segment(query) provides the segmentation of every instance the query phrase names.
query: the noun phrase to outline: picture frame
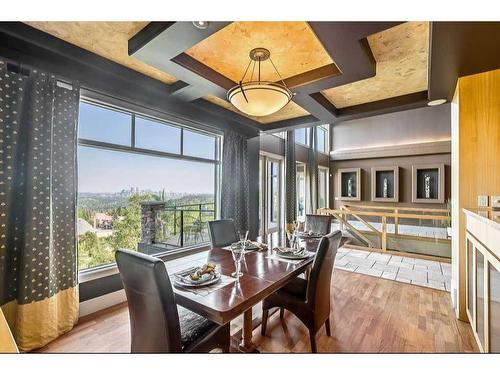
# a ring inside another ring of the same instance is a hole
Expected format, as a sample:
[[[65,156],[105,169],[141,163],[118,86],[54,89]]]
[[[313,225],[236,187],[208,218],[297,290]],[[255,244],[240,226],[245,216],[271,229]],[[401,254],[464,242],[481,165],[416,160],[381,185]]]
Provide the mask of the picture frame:
[[[412,203],[444,203],[445,199],[445,168],[444,164],[421,164],[421,165],[412,165]]]
[[[385,167],[371,167],[371,200],[378,202],[399,202],[399,166],[389,166]]]
[[[361,168],[342,168],[338,170],[338,191],[339,199],[343,201],[361,201]]]

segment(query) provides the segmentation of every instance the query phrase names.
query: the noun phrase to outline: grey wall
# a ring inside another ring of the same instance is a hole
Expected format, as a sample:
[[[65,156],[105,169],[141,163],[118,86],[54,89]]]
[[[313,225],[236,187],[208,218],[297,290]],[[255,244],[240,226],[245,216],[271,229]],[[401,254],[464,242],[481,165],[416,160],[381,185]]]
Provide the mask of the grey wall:
[[[446,208],[446,204],[434,204],[412,203],[412,165],[441,163],[445,165],[445,200],[449,199],[451,192],[451,153],[443,154],[421,155],[412,156],[383,158],[353,160],[331,161],[330,168],[330,207],[338,208],[343,202],[335,198],[339,196],[338,179],[338,169],[343,168],[361,168],[361,201],[345,201],[344,203],[349,204],[388,206],[421,207]],[[387,202],[375,202],[371,201],[371,167],[387,167],[389,166],[399,166],[399,203]]]
[[[451,139],[450,103],[434,107],[427,107],[410,110],[343,122],[333,125],[331,133],[331,149],[334,151],[342,149],[375,147],[380,146],[427,142],[432,141],[447,140]]]

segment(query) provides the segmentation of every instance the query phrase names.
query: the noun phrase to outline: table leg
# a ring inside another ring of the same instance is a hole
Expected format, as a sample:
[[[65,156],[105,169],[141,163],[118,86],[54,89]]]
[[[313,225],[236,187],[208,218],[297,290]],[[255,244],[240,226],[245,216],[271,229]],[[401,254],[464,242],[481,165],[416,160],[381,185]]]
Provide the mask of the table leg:
[[[242,341],[239,346],[239,350],[246,353],[259,353],[252,341],[253,322],[252,315],[252,307],[244,312],[243,319]]]

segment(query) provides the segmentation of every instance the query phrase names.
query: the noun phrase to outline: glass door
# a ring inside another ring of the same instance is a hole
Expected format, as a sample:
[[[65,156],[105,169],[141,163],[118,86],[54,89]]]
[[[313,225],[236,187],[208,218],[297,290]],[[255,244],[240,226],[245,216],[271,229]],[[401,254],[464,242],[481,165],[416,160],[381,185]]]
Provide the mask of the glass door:
[[[281,215],[281,176],[280,169],[281,163],[279,160],[275,160],[268,158],[267,163],[267,170],[268,174],[267,183],[267,192],[268,190],[266,206],[268,207],[267,224],[267,233],[269,234],[279,232]]]
[[[281,230],[283,226],[283,182],[282,159],[266,155],[261,155],[260,160],[260,170],[259,175],[260,179],[259,194],[259,234],[262,240],[267,242],[273,246],[277,246],[281,234]]]

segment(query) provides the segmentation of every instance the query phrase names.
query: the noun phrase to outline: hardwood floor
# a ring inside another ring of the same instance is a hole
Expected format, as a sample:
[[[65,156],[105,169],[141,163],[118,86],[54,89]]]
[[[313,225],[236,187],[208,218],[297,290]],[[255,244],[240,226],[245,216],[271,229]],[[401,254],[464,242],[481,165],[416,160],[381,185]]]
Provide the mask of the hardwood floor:
[[[335,270],[332,280],[332,311],[331,316],[332,336],[328,338],[323,328],[317,335],[318,352],[340,353],[359,352],[475,352],[477,348],[469,325],[455,319],[449,293],[419,286],[406,284],[340,270]],[[127,306],[123,304],[82,319],[75,329],[41,349],[40,352],[107,352],[128,352],[130,343]],[[266,337],[260,336],[260,326],[254,330],[254,342],[261,352],[285,353],[296,352],[310,352],[308,333],[306,329],[295,316],[286,311],[284,320],[279,320],[279,314],[275,314],[269,319]],[[238,335],[237,331],[242,327],[240,318],[232,326],[232,334]]]

